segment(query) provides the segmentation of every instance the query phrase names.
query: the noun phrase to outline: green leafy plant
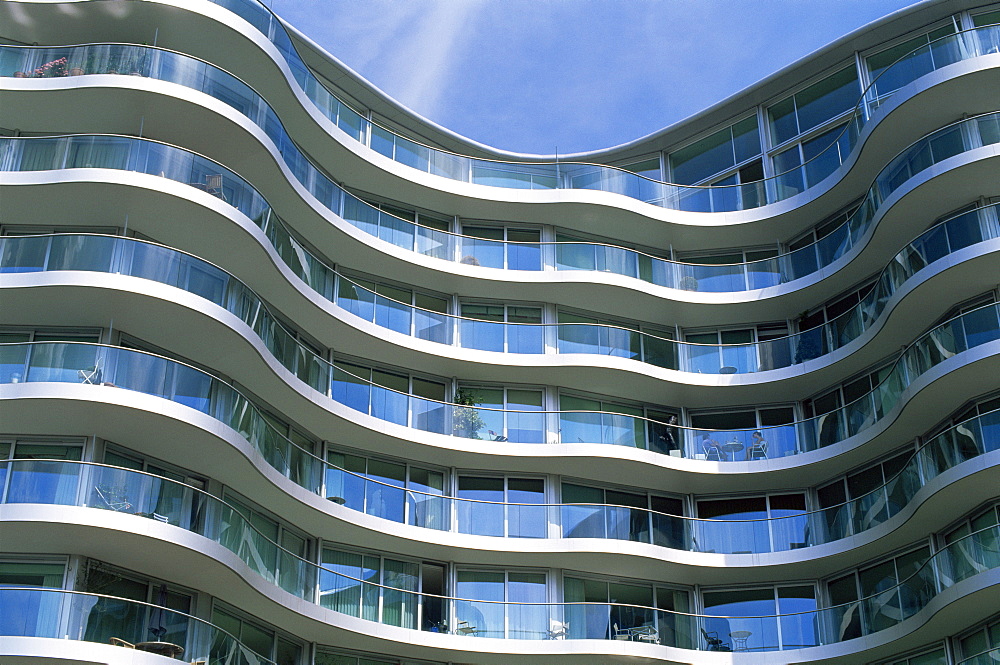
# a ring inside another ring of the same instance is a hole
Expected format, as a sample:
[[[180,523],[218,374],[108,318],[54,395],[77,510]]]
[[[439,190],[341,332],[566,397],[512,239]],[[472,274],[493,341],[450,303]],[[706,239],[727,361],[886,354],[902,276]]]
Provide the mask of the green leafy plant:
[[[478,432],[486,426],[486,422],[480,415],[477,409],[473,408],[481,401],[481,397],[473,391],[460,387],[456,392],[453,401],[456,406],[453,410],[453,430],[456,435],[468,438],[480,439]]]

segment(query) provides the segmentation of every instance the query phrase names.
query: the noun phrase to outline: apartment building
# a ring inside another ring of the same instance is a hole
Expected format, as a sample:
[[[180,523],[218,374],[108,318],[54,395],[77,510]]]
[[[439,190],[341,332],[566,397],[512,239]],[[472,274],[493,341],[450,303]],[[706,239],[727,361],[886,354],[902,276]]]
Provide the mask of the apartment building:
[[[1000,662],[1000,259],[1000,7],[971,0],[926,1],[867,26],[686,121],[614,149],[555,157],[515,155],[476,144],[408,111],[352,72],[257,0],[3,1],[0,5],[0,658],[3,665],[50,663],[284,665],[462,665],[655,663],[977,665]]]

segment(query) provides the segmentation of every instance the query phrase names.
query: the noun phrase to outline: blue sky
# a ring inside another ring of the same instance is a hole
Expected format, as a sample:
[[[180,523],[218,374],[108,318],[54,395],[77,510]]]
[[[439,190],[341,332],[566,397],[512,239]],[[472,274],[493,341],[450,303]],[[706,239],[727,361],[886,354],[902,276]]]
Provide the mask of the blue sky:
[[[914,0],[268,0],[274,10],[376,86],[412,110],[460,134],[493,147],[519,152],[564,154],[613,146],[647,135],[703,109],[859,27],[910,4]]]

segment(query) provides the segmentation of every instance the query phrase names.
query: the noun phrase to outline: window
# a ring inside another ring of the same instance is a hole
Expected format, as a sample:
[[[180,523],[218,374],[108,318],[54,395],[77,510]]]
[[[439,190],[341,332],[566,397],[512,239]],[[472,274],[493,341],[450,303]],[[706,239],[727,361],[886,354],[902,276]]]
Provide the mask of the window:
[[[683,501],[677,497],[643,494],[563,482],[561,493],[562,506],[561,510],[562,538],[606,538],[649,543],[676,549],[689,549],[686,540]]]
[[[825,541],[843,538],[854,533],[859,533],[883,522],[900,510],[908,502],[903,493],[908,485],[907,481],[916,482],[916,477],[896,479],[902,471],[911,476],[917,472],[913,467],[907,464],[913,455],[911,448],[888,459],[852,473],[841,479],[821,487],[816,491],[820,508],[832,508],[821,512],[825,518],[827,531]],[[842,505],[849,501],[850,505]]]
[[[314,665],[445,665],[441,663],[433,663],[408,659],[402,660],[395,657],[367,654],[355,654],[344,652],[339,650],[335,651],[327,647],[319,646],[316,653]]]
[[[870,110],[874,110],[880,104],[893,92],[927,73],[961,59],[961,46],[957,39],[943,39],[957,32],[957,26],[949,20],[949,23],[919,36],[907,40],[868,56],[865,60],[871,84],[869,95]],[[904,60],[896,64],[900,59]]]
[[[461,635],[497,638],[522,639],[547,639],[549,635],[549,609],[547,605],[546,575],[540,572],[488,571],[459,570],[456,574],[456,597],[470,600],[455,601],[455,633]]]
[[[4,612],[0,613],[0,634],[10,636],[58,637],[60,611],[63,599],[62,594],[54,593],[9,590],[0,593],[4,606]],[[9,587],[31,589],[44,588],[63,589],[66,566],[65,562],[53,562],[38,560],[0,560],[0,587]]]
[[[158,462],[152,462],[137,455],[106,447],[103,458],[104,464],[125,469],[144,472],[151,475],[136,474],[102,467],[90,467],[93,492],[89,505],[112,510],[123,510],[196,531],[203,528],[202,520],[204,516],[205,503],[203,495],[189,489],[185,485],[201,489],[207,485],[205,480],[167,467]]]
[[[948,531],[943,538],[949,561],[947,577],[950,583],[958,582],[978,573],[984,569],[984,556],[988,562],[993,553],[1000,549],[1000,537],[997,527],[1000,522],[1000,505],[994,505],[963,521]]]
[[[601,443],[627,446],[666,452],[673,444],[667,441],[668,436],[676,432],[670,429],[671,416],[676,416],[676,412],[668,408],[654,407],[608,402],[603,399],[564,394],[560,396],[560,435],[562,443]]]
[[[809,536],[805,494],[800,492],[746,497],[729,497],[722,499],[697,500],[697,516],[703,520],[719,520],[719,522],[701,521],[694,523],[698,533],[696,545],[698,551],[730,553],[755,553],[795,549],[807,546]]]
[[[795,362],[802,362],[830,352],[852,341],[863,331],[863,317],[867,316],[869,321],[878,314],[871,305],[873,298],[868,298],[876,286],[877,282],[872,282],[831,301],[799,318],[797,327],[799,332],[795,337]],[[867,298],[864,314],[856,307]]]
[[[705,630],[729,644],[731,650],[770,651],[782,649],[793,649],[818,645],[815,588],[810,584],[724,590],[707,590],[702,593],[705,614],[719,616],[705,618]]]
[[[832,608],[829,612],[839,612],[843,618],[831,624],[840,627],[840,633],[834,637],[836,641],[851,639],[888,628],[907,618],[923,607],[935,593],[933,567],[922,565],[930,558],[929,548],[925,546],[830,581],[827,586]],[[906,585],[898,586],[904,580],[908,580]],[[860,604],[859,599],[869,599]]]
[[[708,374],[725,374],[753,372],[758,370],[757,351],[755,344],[755,329],[743,329],[693,333],[685,333],[684,338],[688,344],[683,347],[687,357],[687,371]]]
[[[336,360],[332,395],[333,399],[349,407],[383,420],[428,431],[444,432],[444,413],[445,383],[437,380],[412,377],[392,371],[373,368]],[[408,416],[412,406],[412,419]]]
[[[83,640],[108,644],[111,637],[117,637],[131,643],[150,641],[166,642],[185,647],[191,624],[187,616],[193,610],[194,593],[185,589],[120,570],[95,561],[88,561],[82,585],[82,591],[101,595],[93,605],[87,605],[88,614],[82,623],[86,626]],[[146,603],[163,607],[165,611],[147,610],[147,606],[139,603]],[[119,598],[137,602],[122,602]]]
[[[949,665],[944,646],[935,649],[900,659],[894,659],[881,664],[884,665]]]
[[[826,219],[802,236],[787,244],[787,254],[783,258],[784,281],[790,281],[814,273],[821,267],[828,265],[844,254],[851,245],[850,230],[847,223],[858,208],[853,206]]]
[[[279,633],[270,627],[244,618],[234,610],[221,607],[217,604],[212,611],[212,623],[231,634],[250,650],[266,659],[272,660],[276,665],[299,665],[303,654],[302,645]],[[230,645],[218,640],[213,642],[211,657],[213,661],[217,659],[224,663],[230,652]]]
[[[681,189],[679,207],[683,210],[706,212],[734,210],[756,207],[765,203],[759,183],[763,178],[763,167],[760,159],[761,149],[757,118],[753,115],[669,154],[670,181],[682,185],[713,185],[719,189]]]
[[[544,353],[542,318],[542,308],[537,306],[511,305],[479,303],[461,303],[460,338],[462,347],[490,351],[514,353],[535,354]]]
[[[678,256],[679,264],[675,267],[679,272],[678,287],[685,290],[708,292],[723,292],[762,288],[775,285],[780,281],[777,261],[772,260],[779,254],[776,248],[760,248],[748,250],[732,250],[721,253],[683,253]]]
[[[42,442],[27,440],[0,440],[0,496],[4,503],[34,503],[76,505],[81,465],[66,464],[57,460],[78,461],[82,459],[83,447],[81,443]]]
[[[529,270],[536,271],[542,269],[540,240],[542,235],[538,229],[510,228],[498,226],[482,226],[463,223],[462,229],[460,262],[469,265],[516,270]]]
[[[1000,648],[1000,620],[995,620],[978,628],[957,640],[961,659],[967,659],[991,650]],[[995,660],[991,654],[985,661]]]
[[[12,345],[0,348],[0,382],[15,383],[29,381],[53,381],[69,383],[81,383],[80,370],[99,372],[90,380],[95,382],[102,375],[97,363],[99,348],[88,345],[100,342],[100,332],[91,330],[69,329],[65,330],[0,328],[0,343]],[[68,344],[46,344],[31,346],[25,342],[68,342]],[[86,344],[71,344],[79,341]]]
[[[296,483],[304,487],[318,489],[320,480],[317,467],[312,456],[317,447],[315,439],[268,412],[260,411],[263,418],[279,436],[265,436],[260,447],[263,455],[272,466],[282,472]]]
[[[676,337],[673,331],[660,328],[649,328],[635,324],[584,314],[560,310],[557,315],[559,324],[557,328],[559,353],[582,353],[632,358],[660,366],[676,369],[677,345],[671,341]]]
[[[795,408],[791,405],[776,405],[757,409],[731,410],[720,413],[692,413],[688,447],[692,457],[717,461],[745,461],[790,455],[799,450],[795,424]]]
[[[326,498],[352,509],[382,518],[428,528],[449,529],[448,502],[444,497],[446,474],[438,470],[402,463],[369,458],[330,450],[327,454],[328,467],[326,473]]]
[[[451,225],[451,220],[438,215],[419,212],[383,203],[364,201],[352,195],[344,197],[343,217],[360,229],[392,244],[436,258],[451,259],[452,236],[447,233]]]
[[[856,138],[854,127],[847,122],[824,128],[818,132],[812,131],[854,109],[861,93],[856,67],[852,64],[767,108],[771,146],[782,146],[796,137],[805,137],[790,147],[784,147],[772,157],[778,198],[783,199],[790,197],[821,181],[843,163],[850,151]]]
[[[803,405],[806,417],[812,419],[810,426],[806,428],[807,435],[816,437],[815,445],[822,447],[841,441],[859,432],[872,424],[876,418],[875,407],[871,391],[890,376],[893,365],[889,364],[879,369],[848,382],[816,398],[804,401]]]
[[[455,406],[453,414],[455,435],[469,438],[520,443],[545,443],[545,415],[542,410],[544,391],[540,389],[485,387],[460,385],[456,394],[456,403],[469,405],[464,408]]]
[[[390,625],[414,629],[418,628],[418,613],[421,607],[421,568],[429,566],[438,574],[441,569],[440,564],[427,564],[339,550],[331,547],[323,547],[323,568],[320,572],[319,589],[320,605],[332,610],[371,621],[376,621]],[[435,589],[426,592],[439,595],[443,589]]]
[[[777,153],[773,157],[777,195],[779,199],[789,198],[820,182],[836,170],[848,157],[856,139],[854,126],[846,123],[826,130]]]
[[[693,648],[689,613],[691,609],[690,593],[685,589],[656,586],[637,582],[599,580],[566,575],[564,579],[564,617],[568,639],[612,639],[618,635],[629,636],[647,635],[647,641],[683,648]]]
[[[852,64],[827,77],[772,105],[767,110],[771,142],[772,146],[778,146],[799,135],[805,133],[854,108],[861,93],[857,77],[856,67]]]
[[[224,501],[229,506],[222,509],[219,542],[228,549],[239,554],[255,571],[269,581],[300,597],[307,597],[311,590],[311,576],[301,561],[308,556],[309,542],[305,536],[291,530],[289,526],[273,518],[227,490],[224,494]]]
[[[538,478],[496,477],[463,475],[459,475],[457,510],[459,532],[481,535],[529,538],[547,538],[547,527],[544,479]]]
[[[336,304],[351,313],[365,320],[406,335],[450,345],[452,340],[451,319],[447,316],[449,299],[445,297],[417,292],[406,288],[360,279],[338,276],[338,283]]]

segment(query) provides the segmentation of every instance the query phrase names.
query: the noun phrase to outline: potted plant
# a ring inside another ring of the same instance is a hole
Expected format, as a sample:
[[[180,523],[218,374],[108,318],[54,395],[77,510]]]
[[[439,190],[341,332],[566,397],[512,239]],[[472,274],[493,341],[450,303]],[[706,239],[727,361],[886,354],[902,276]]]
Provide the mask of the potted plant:
[[[453,401],[456,406],[453,410],[453,430],[455,435],[467,438],[480,439],[478,432],[486,426],[486,422],[480,415],[477,409],[473,408],[478,404],[480,397],[473,391],[460,387],[456,392]]]
[[[679,282],[678,287],[682,290],[693,291],[697,291],[698,287],[698,280],[694,277],[689,275],[681,278]]]

